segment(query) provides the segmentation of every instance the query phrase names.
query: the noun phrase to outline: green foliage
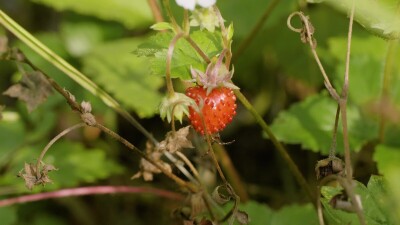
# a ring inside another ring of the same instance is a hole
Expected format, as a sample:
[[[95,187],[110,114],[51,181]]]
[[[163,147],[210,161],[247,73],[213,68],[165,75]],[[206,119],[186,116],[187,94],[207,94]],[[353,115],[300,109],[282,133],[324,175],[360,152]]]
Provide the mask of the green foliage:
[[[400,173],[400,167],[398,163],[400,159],[400,147],[393,147],[385,145],[378,145],[375,150],[374,156],[373,157],[377,164],[378,169],[380,173],[384,175],[387,185],[389,189],[390,197],[389,196],[385,198],[383,196],[381,201],[389,202],[389,207],[396,217],[395,217],[399,222],[400,216],[400,192],[399,188],[400,182],[398,178],[398,174]],[[383,194],[377,193],[378,196],[382,196]]]
[[[17,217],[16,208],[12,206],[8,207],[0,207],[0,220],[2,225],[11,225],[16,224],[17,220]]]
[[[49,150],[43,160],[47,164],[52,164],[59,170],[48,173],[53,182],[53,184],[46,185],[46,189],[54,190],[63,187],[73,187],[83,183],[92,183],[100,179],[103,179],[122,172],[121,166],[111,159],[107,157],[104,150],[96,148],[86,148],[82,143],[60,140],[49,149]],[[23,166],[24,162],[32,163],[32,159],[37,158],[44,146],[28,146],[21,149],[18,157],[14,159],[13,167],[15,175]],[[24,181],[18,180],[20,184]]]
[[[379,98],[382,91],[383,61],[384,61],[387,48],[387,43],[384,41],[376,37],[370,37],[364,38],[353,36],[352,40],[351,63],[350,69],[351,79],[349,86],[350,91],[349,94],[349,98],[358,105],[362,106],[363,105]],[[336,67],[334,79],[336,87],[341,87],[343,83],[345,67],[345,60],[347,39],[343,37],[338,37],[329,39],[328,44],[329,45],[328,49],[331,54],[338,63]]]
[[[133,110],[141,117],[149,117],[153,115],[157,112],[162,96],[158,93],[158,89],[163,85],[163,81],[160,77],[148,75],[148,66],[146,66],[146,59],[137,57],[132,52],[143,39],[124,39],[110,42],[98,47],[83,59],[83,70],[95,81],[111,93],[122,103],[128,108]]]
[[[58,10],[71,10],[75,12],[100,18],[106,20],[110,20],[117,21],[123,24],[128,28],[135,28],[139,26],[147,25],[151,23],[152,16],[146,0],[137,0],[133,1],[127,0],[112,1],[106,0],[65,0],[61,1],[43,0],[33,0],[34,2],[47,5],[54,8]]]
[[[273,210],[266,205],[258,203],[254,201],[250,201],[240,206],[239,208],[249,214],[250,220],[250,224],[255,225],[301,225],[305,224],[310,225],[317,225],[318,223],[317,217],[316,213],[311,204],[301,205],[294,205],[286,206],[276,211]]]
[[[371,176],[370,180],[366,188],[362,183],[356,181],[356,186],[355,190],[358,195],[360,195],[364,214],[367,222],[367,224],[372,224],[376,225],[383,224],[395,224],[391,217],[391,213],[389,213],[389,204],[388,194],[385,182],[383,178],[378,176]],[[337,193],[336,188],[327,186],[324,186],[321,191],[321,192],[324,197],[322,201],[324,208],[324,214],[329,223],[333,225],[352,224],[360,224],[356,214],[347,212],[337,209],[332,208],[332,206],[328,203],[333,196],[332,193]]]
[[[204,72],[207,66],[201,57],[184,38],[180,38],[175,46],[171,64],[171,77],[186,80],[191,79],[190,70],[191,66]],[[173,34],[169,32],[159,33],[148,38],[145,43],[141,44],[135,52],[139,56],[151,57],[151,63],[150,67],[151,73],[160,76],[165,76],[166,70],[166,60],[168,47],[173,37]],[[194,31],[191,35],[191,37],[196,44],[200,47],[209,58],[215,57],[223,50],[221,36],[218,32],[212,33],[204,31]]]
[[[114,174],[122,172],[121,166],[114,161],[108,158],[103,150],[94,148],[90,149],[84,147],[82,144],[68,141],[58,141],[49,151],[44,159],[44,162],[52,164],[60,170],[51,173],[50,175],[55,185],[48,185],[52,190],[61,187],[71,187],[76,186],[80,183],[92,183],[97,180],[107,178]]]
[[[319,151],[323,154],[328,154],[332,141],[332,135],[337,105],[325,92],[318,95],[312,96],[301,102],[294,104],[286,111],[281,112],[270,127],[278,139],[284,142],[294,144],[301,144],[303,148],[318,152]],[[347,111],[348,115],[348,124],[350,144],[351,149],[358,152],[365,142],[369,139],[372,139],[376,134],[376,128],[372,125],[365,123],[361,114],[355,106],[349,106]],[[337,153],[343,153],[343,146],[341,126],[339,126],[337,140]]]
[[[398,1],[394,0],[375,1],[373,0],[359,0],[354,2],[356,3],[355,11],[355,20],[359,23],[369,31],[385,39],[400,39],[400,16],[398,13]],[[353,1],[341,0],[308,0],[308,2],[317,3],[324,2],[347,14],[351,10]]]

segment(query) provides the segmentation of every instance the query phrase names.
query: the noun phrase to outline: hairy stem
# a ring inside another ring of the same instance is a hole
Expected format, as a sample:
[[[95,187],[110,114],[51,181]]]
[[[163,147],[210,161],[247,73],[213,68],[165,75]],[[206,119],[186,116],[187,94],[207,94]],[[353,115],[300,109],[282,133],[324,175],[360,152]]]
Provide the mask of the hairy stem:
[[[173,55],[173,52],[175,48],[176,44],[179,39],[183,37],[184,33],[180,32],[171,40],[167,53],[166,64],[166,81],[169,97],[171,97],[173,96],[175,92],[174,91],[173,85],[171,77],[171,63]]]
[[[244,40],[240,43],[238,48],[237,49],[234,53],[233,60],[234,61],[240,56],[251,43],[259,32],[262,30],[262,27],[265,23],[275,8],[278,4],[280,0],[272,0],[267,7],[263,14],[252,29],[251,31]]]
[[[348,38],[347,44],[346,61],[344,80],[344,82],[342,90],[341,99],[339,103],[342,115],[342,120],[343,138],[345,155],[345,159],[346,175],[349,182],[352,180],[352,175],[351,156],[349,143],[348,136],[349,138],[347,123],[347,103],[349,87],[349,75],[350,59],[351,45],[352,31],[354,15],[355,7],[355,0],[353,0],[353,3],[351,11],[349,23]]]
[[[278,152],[287,164],[290,170],[301,187],[307,195],[312,203],[315,204],[315,196],[313,192],[307,183],[306,179],[304,177],[301,173],[299,169],[290,156],[285,148],[278,140],[272,132],[271,129],[246,98],[239,90],[234,90],[235,94],[247,110],[252,114],[256,121],[261,127],[263,130],[269,137],[271,141],[278,151]]]
[[[36,177],[39,178],[41,177],[41,172],[40,168],[42,161],[43,158],[47,152],[50,147],[59,139],[63,136],[74,130],[82,127],[86,125],[85,123],[80,123],[78,124],[77,124],[64,130],[56,136],[51,140],[50,141],[41,152],[36,164]]]
[[[192,47],[202,58],[208,65],[211,61],[210,59],[198,45],[193,40],[188,34],[187,36],[186,34],[185,39]]]
[[[88,195],[111,194],[119,194],[123,193],[132,194],[140,194],[147,193],[167,198],[173,200],[183,200],[184,197],[182,195],[172,192],[160,189],[145,187],[118,186],[117,186],[93,186],[89,187],[84,187],[64,189],[56,191],[50,192],[41,193],[33,194],[11,198],[5,199],[0,200],[0,207],[3,207],[12,205],[45,200],[48,199],[53,199],[66,197],[81,196]]]
[[[159,6],[157,0],[148,0],[148,4],[151,10],[153,15],[156,22],[162,22],[164,20]]]
[[[224,24],[224,20],[217,6],[215,4],[214,6],[214,11],[215,11],[218,18],[221,30],[222,38],[223,42],[224,50],[227,50],[225,57],[225,65],[228,70],[230,70],[231,63],[232,57],[231,44],[229,39],[228,41],[228,33],[226,28]]]
[[[163,0],[164,4],[164,7],[167,13],[167,15],[172,24],[173,27],[176,32],[177,33],[178,33],[182,30],[181,29],[177,23],[172,13],[172,11],[170,5],[169,0]]]

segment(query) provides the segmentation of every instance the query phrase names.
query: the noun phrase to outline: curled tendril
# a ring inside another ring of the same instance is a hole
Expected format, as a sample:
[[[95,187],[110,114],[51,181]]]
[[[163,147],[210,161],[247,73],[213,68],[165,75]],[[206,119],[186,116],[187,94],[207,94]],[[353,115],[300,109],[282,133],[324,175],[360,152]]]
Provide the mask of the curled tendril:
[[[295,12],[291,14],[290,14],[287,21],[287,25],[289,29],[297,33],[300,33],[301,40],[304,44],[308,42],[313,49],[315,49],[317,45],[316,39],[312,38],[315,30],[312,24],[309,20],[309,17],[304,15],[302,12]],[[302,28],[296,28],[291,24],[292,18],[295,16],[299,16],[301,20],[302,24]]]

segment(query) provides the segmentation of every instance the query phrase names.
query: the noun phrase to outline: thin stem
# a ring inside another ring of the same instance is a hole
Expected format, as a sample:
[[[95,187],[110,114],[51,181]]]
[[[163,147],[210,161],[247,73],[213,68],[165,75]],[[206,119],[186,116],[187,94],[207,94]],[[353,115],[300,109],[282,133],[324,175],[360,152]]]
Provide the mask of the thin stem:
[[[172,13],[172,11],[170,7],[169,0],[163,0],[164,4],[164,7],[167,13],[167,15],[172,24],[172,26],[173,26],[176,33],[179,33],[181,30],[174,17]]]
[[[213,144],[216,155],[220,161],[221,166],[227,177],[229,181],[232,185],[242,201],[245,202],[249,200],[249,196],[248,195],[245,187],[240,177],[224,147],[225,146],[223,146],[219,144]]]
[[[263,14],[257,22],[256,24],[251,31],[244,40],[240,43],[238,48],[237,49],[234,53],[233,61],[234,61],[241,55],[254,39],[257,35],[262,29],[262,27],[265,23],[275,8],[278,4],[280,0],[272,0],[268,5],[266,9]]]
[[[170,152],[166,151],[163,154],[182,172],[182,174],[186,176],[190,181],[194,183],[198,183],[198,181],[191,175],[189,171],[187,171],[182,162],[174,157]]]
[[[389,87],[391,83],[392,79],[393,71],[395,60],[396,47],[398,43],[399,42],[395,41],[392,40],[388,42],[388,48],[385,61],[383,75],[383,84],[381,96],[380,100],[380,104],[384,104],[388,101],[389,97]],[[378,136],[381,143],[384,141],[386,119],[382,112],[380,115],[379,128],[379,134]],[[379,108],[382,110],[382,107]]]
[[[160,22],[164,21],[164,19],[161,12],[160,8],[157,2],[157,0],[148,0],[148,4],[151,10],[153,15],[156,22]]]
[[[59,139],[63,136],[70,132],[74,130],[82,127],[86,125],[85,123],[81,123],[77,124],[64,130],[52,139],[45,147],[42,151],[37,161],[36,166],[36,177],[40,179],[41,175],[40,166],[43,158],[47,152],[50,147]]]
[[[319,223],[319,225],[325,225],[323,214],[323,212],[322,205],[320,200],[321,196],[321,192],[320,187],[317,187],[317,211]]]
[[[336,180],[338,180],[341,186],[343,187],[347,194],[350,198],[352,205],[357,215],[361,225],[366,225],[365,216],[364,216],[361,204],[361,199],[357,198],[355,193],[354,192],[353,180],[344,179],[344,178],[339,176],[335,176]]]
[[[186,34],[185,39],[202,58],[208,65],[211,61],[210,59],[198,45],[193,40],[188,34],[187,36]]]
[[[346,66],[344,78],[344,82],[342,90],[342,94],[341,99],[339,103],[342,115],[342,119],[343,139],[344,144],[345,158],[346,176],[349,181],[349,183],[352,179],[352,175],[351,156],[349,143],[348,136],[349,138],[347,123],[347,103],[349,84],[349,75],[350,59],[351,45],[352,31],[354,15],[355,7],[355,1],[353,0],[353,3],[351,11],[349,23],[348,40],[347,45],[346,62]]]
[[[212,146],[211,141],[210,135],[206,133],[206,139],[208,146],[209,151],[212,159],[220,176],[222,180],[225,185],[228,184],[228,183],[224,174],[222,171],[216,156],[214,152],[214,150]]]
[[[230,69],[232,57],[232,53],[230,43],[232,41],[228,40],[228,33],[226,28],[224,24],[224,20],[217,6],[215,4],[214,7],[213,7],[219,21],[220,26],[221,30],[222,38],[223,42],[224,50],[227,50],[225,57],[225,65],[228,70]]]
[[[11,198],[5,199],[0,200],[0,207],[11,206],[9,205],[19,204],[38,201],[42,201],[48,199],[53,199],[66,197],[81,196],[88,195],[111,194],[119,194],[123,193],[134,194],[140,194],[147,193],[167,198],[173,200],[183,200],[184,197],[182,195],[172,192],[160,189],[145,187],[116,186],[93,186],[91,187],[84,187],[64,189],[56,191],[50,192],[33,194]]]
[[[156,167],[161,171],[168,177],[173,180],[180,186],[185,187],[192,192],[198,192],[197,187],[192,184],[185,181],[178,177],[174,174],[169,171],[154,160],[140,150],[131,143],[122,137],[118,134],[104,126],[98,123],[97,123],[93,126],[98,128],[115,139],[120,142],[133,151],[138,154],[143,158],[148,161]]]
[[[336,112],[335,121],[333,131],[332,138],[332,142],[329,153],[329,158],[334,158],[336,154],[337,135],[337,130],[339,121],[340,111],[340,104],[338,104]]]
[[[177,42],[184,34],[181,32],[180,31],[171,41],[167,52],[166,67],[166,83],[169,96],[170,97],[172,97],[173,96],[175,92],[174,91],[173,85],[171,77],[171,63],[175,46]]]
[[[308,17],[306,16],[301,12],[293,12],[288,18],[287,22],[287,26],[293,31],[301,34],[302,40],[302,41],[306,42],[310,45],[312,53],[324,78],[324,84],[332,97],[338,102],[339,102],[340,97],[337,92],[332,85],[328,77],[322,64],[316,51],[316,42],[314,38],[313,37],[314,29],[313,29]],[[299,16],[301,20],[304,27],[300,28],[294,28],[291,24],[292,17],[296,15]]]
[[[271,130],[271,129],[246,98],[239,90],[234,90],[234,92],[237,97],[248,111],[251,113],[263,130],[269,137],[271,141],[278,151],[278,152],[287,164],[290,170],[300,186],[304,191],[307,195],[312,203],[315,204],[315,196],[313,192],[307,183],[306,179],[304,177],[301,173],[299,169],[290,156],[284,146],[280,143]]]
[[[184,154],[179,151],[178,150],[175,154],[187,165],[192,172],[195,177],[199,180],[200,180],[199,174],[197,170],[191,162]]]

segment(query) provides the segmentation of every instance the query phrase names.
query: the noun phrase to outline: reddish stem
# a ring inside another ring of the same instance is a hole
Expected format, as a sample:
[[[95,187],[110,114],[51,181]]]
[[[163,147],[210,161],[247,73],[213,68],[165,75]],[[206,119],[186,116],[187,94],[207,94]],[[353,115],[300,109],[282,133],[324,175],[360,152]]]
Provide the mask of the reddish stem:
[[[148,193],[173,200],[183,200],[183,196],[177,193],[172,192],[160,189],[145,187],[116,186],[95,186],[91,187],[83,187],[66,189],[58,190],[59,191],[41,193],[28,195],[0,200],[0,207],[8,206],[19,203],[24,203],[38,201],[42,200],[59,198],[77,196],[91,195],[106,194],[127,193],[131,194],[136,193]]]

